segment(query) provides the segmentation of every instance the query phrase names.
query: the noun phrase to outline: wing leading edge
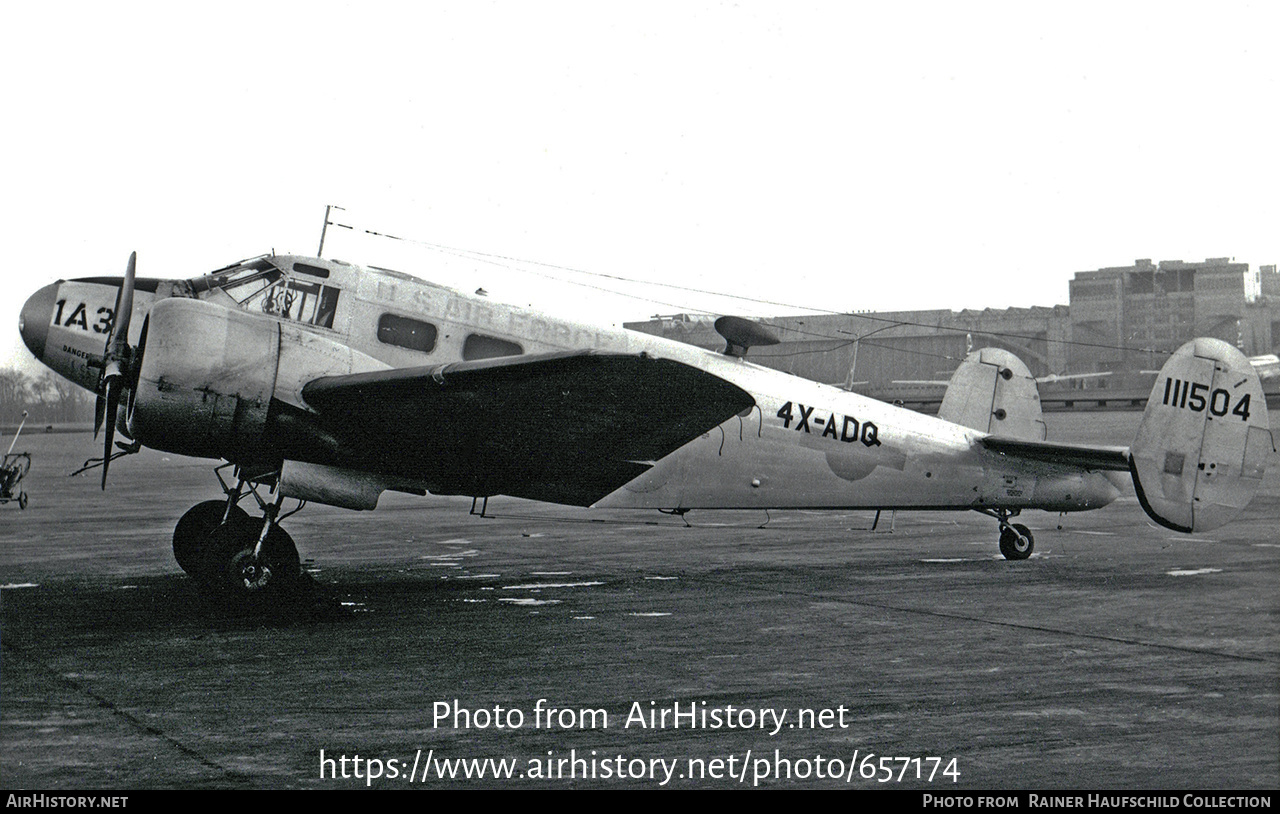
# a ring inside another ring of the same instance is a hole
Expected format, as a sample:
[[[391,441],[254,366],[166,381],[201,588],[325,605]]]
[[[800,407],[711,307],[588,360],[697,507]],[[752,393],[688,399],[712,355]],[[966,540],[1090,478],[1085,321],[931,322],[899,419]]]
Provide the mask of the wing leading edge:
[[[582,351],[506,358],[315,379],[301,393],[330,432],[342,439],[360,468],[423,482],[434,493],[479,496],[502,494],[573,505],[589,505],[643,473],[660,459],[755,403],[747,391],[719,377],[680,362],[647,356]]]

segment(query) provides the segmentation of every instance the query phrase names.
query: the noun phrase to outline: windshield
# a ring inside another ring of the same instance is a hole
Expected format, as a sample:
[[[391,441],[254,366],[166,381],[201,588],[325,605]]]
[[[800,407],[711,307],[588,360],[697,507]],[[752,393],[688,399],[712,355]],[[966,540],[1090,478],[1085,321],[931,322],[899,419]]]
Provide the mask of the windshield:
[[[282,278],[282,272],[267,259],[260,259],[225,274],[219,274],[214,277],[213,287],[221,289],[230,296],[242,307],[246,307],[248,303],[258,297],[267,289],[275,285]]]

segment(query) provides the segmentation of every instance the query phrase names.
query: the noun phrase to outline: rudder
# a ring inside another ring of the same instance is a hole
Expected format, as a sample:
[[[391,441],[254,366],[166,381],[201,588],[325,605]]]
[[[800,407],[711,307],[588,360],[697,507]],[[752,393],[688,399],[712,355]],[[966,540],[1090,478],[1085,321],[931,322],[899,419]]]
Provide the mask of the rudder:
[[[1248,359],[1238,350],[1222,340],[1202,338],[1186,343],[1168,359],[1157,377],[1131,450],[1130,467],[1139,501],[1149,516],[1161,525],[1182,532],[1206,531],[1227,523],[1246,507],[1260,487],[1273,446],[1264,394],[1259,380]]]

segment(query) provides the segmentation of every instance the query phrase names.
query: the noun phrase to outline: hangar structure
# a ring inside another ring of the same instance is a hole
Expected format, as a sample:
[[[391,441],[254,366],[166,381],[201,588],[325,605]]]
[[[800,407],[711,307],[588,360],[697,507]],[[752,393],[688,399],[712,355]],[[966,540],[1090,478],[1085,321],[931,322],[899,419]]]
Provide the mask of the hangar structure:
[[[982,309],[842,313],[781,316],[759,320],[773,328],[781,343],[751,348],[751,361],[810,379],[849,388],[867,395],[923,408],[936,407],[948,379],[969,351],[994,346],[1017,354],[1042,381],[1041,394],[1047,406],[1072,406],[1080,395],[1136,404],[1148,394],[1152,377],[1170,353],[1196,336],[1209,336],[1229,342],[1251,357],[1280,350],[1280,274],[1274,264],[1255,269],[1227,258],[1212,258],[1199,262],[1137,260],[1133,265],[1077,272],[1069,284],[1069,305]],[[714,349],[725,344],[714,328],[712,316],[678,314],[625,324],[627,328]]]

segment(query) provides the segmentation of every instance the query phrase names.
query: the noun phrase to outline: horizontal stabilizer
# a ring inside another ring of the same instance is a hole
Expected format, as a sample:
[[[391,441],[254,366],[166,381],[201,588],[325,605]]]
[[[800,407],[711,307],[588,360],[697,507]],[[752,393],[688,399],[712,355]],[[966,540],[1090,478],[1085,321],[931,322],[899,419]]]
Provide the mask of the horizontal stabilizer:
[[[1130,471],[1130,454],[1126,447],[1088,447],[1043,441],[1028,441],[997,436],[987,436],[980,439],[980,443],[988,449],[1022,459],[1039,461],[1096,470],[1117,471]]]

